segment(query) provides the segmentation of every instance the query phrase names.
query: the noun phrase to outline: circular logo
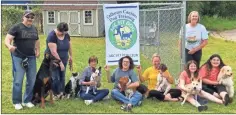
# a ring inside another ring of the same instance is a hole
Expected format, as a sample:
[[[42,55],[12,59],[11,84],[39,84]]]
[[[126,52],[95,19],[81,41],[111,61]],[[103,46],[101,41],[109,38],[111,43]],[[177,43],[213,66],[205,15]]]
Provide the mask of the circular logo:
[[[112,45],[117,48],[122,50],[126,50],[130,48],[136,43],[137,37],[137,30],[135,26],[131,21],[124,19],[121,19],[114,21],[111,25],[109,29],[109,39]]]

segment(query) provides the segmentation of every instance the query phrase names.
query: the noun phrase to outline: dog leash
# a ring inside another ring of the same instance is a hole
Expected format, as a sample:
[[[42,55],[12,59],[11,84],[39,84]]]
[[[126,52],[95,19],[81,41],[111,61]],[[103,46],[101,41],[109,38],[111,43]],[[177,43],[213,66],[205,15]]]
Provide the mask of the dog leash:
[[[69,60],[69,69],[71,72],[72,74],[73,72],[73,66],[72,61]]]

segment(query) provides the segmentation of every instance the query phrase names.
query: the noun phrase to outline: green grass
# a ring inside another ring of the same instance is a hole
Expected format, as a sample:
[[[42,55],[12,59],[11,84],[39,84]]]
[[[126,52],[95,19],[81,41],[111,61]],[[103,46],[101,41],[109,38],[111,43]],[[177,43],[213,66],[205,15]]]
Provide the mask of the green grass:
[[[4,39],[2,39],[2,91],[1,95],[2,101],[2,113],[12,113],[10,114],[19,113],[28,113],[32,114],[39,113],[127,113],[120,110],[120,105],[115,101],[111,99],[95,103],[90,106],[86,106],[81,99],[74,99],[55,101],[55,105],[46,104],[46,108],[43,110],[38,106],[34,108],[30,109],[26,108],[22,110],[18,111],[14,110],[11,99],[12,85],[11,60],[10,55],[4,45]],[[73,50],[74,70],[80,72],[88,65],[87,60],[90,55],[95,55],[99,58],[99,62],[98,66],[105,66],[105,43],[104,39],[100,38],[83,38],[85,39],[77,38],[72,38]],[[180,102],[161,102],[155,99],[153,100],[144,100],[142,106],[133,108],[133,113],[198,113],[197,109],[193,106],[188,103],[187,102],[184,106],[180,106]],[[229,42],[217,39],[210,38],[207,47],[203,51],[202,63],[206,61],[212,53],[217,53],[221,55],[225,63],[233,67],[233,72],[236,73],[235,69],[236,67],[236,51],[233,49],[236,49],[236,42]],[[236,101],[235,101],[227,107],[211,102],[210,101],[208,105],[209,109],[203,113],[236,113],[235,107],[236,105]],[[45,36],[40,36],[41,46],[41,55],[37,62],[38,69],[43,57],[43,53],[45,49]],[[111,90],[114,84],[107,83],[104,70],[103,69],[102,84],[102,88],[108,88]],[[150,60],[145,58],[144,56],[141,56],[141,62],[143,70],[151,65]],[[66,82],[69,79],[71,72],[67,70],[66,75]],[[173,60],[176,59],[173,57],[169,57]],[[24,84],[23,88],[26,86]],[[234,96],[234,101],[236,99]]]
[[[220,31],[229,30],[236,29],[236,17],[230,19],[230,18],[215,17],[203,16],[202,15],[200,23],[201,23],[208,29],[206,30]]]

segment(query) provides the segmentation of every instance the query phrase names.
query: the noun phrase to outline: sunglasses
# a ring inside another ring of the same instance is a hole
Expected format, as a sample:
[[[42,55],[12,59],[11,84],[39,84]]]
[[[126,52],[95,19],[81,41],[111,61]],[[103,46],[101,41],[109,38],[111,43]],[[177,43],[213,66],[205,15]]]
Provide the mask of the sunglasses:
[[[34,19],[34,16],[24,16],[28,19],[30,18],[33,19]]]

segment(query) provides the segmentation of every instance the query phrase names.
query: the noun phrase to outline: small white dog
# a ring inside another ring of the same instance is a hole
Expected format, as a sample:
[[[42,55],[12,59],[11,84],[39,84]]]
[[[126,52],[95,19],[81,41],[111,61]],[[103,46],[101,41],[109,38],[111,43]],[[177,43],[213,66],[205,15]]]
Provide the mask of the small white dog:
[[[95,81],[95,84],[93,88],[93,93],[96,94],[97,92],[96,93],[98,80],[99,79],[98,76],[99,78],[99,73],[101,73],[101,66],[97,69],[93,68],[92,72],[93,71],[92,75],[91,73],[90,81]],[[90,88],[90,86],[88,86],[86,90],[86,94],[89,92]]]
[[[157,75],[157,79],[156,90],[161,92],[165,92],[164,93],[165,96],[169,91],[171,89],[171,85],[167,80],[166,78],[162,76],[162,72],[163,74],[167,69],[167,68],[165,64],[160,64],[159,69],[160,69],[160,73]]]
[[[217,80],[219,83],[220,84],[224,85],[226,87],[227,93],[228,93],[230,98],[233,99],[234,93],[234,86],[232,69],[230,66],[223,66],[221,69],[219,74],[218,75]]]
[[[180,104],[183,105],[184,104],[186,100],[189,95],[195,95],[195,96],[200,93],[200,92],[202,89],[202,80],[200,79],[191,78],[191,83],[186,85],[185,84],[185,88],[187,91],[185,95],[184,94],[184,99],[182,103]]]

